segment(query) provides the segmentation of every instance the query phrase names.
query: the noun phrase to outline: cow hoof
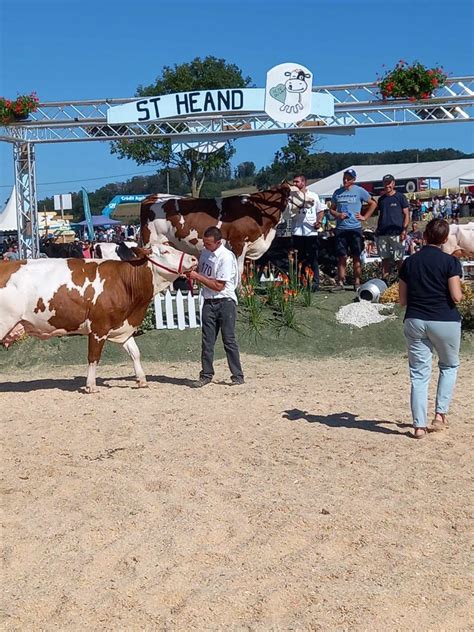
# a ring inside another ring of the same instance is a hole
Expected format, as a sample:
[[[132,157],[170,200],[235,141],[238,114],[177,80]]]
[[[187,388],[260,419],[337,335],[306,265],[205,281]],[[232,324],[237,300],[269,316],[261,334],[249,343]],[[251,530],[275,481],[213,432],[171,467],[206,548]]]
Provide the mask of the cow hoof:
[[[139,388],[148,388],[149,386],[147,382],[145,382],[137,381],[136,387]]]
[[[99,391],[99,389],[95,386],[86,386],[85,389],[85,393],[89,394],[94,393],[100,392]]]

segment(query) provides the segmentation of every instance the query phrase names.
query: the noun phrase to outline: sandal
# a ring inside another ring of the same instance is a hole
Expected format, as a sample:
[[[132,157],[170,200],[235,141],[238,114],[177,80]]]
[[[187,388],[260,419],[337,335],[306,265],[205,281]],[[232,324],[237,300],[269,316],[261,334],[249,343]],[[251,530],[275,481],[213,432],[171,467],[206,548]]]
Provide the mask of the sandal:
[[[422,439],[426,437],[428,433],[428,431],[426,427],[415,427],[413,433],[413,438],[418,439]]]
[[[441,419],[439,419],[435,416],[433,420],[429,429],[430,431],[435,432],[442,431],[448,428],[448,424],[446,414],[442,413],[437,413],[435,414],[441,416]]]

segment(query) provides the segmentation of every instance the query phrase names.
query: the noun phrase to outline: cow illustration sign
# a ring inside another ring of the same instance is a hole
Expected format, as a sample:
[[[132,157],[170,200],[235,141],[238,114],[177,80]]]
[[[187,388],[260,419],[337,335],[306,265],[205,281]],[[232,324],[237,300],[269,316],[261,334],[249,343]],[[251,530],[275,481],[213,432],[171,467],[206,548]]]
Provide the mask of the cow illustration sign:
[[[312,97],[312,72],[300,64],[294,63],[284,63],[270,69],[267,74],[265,98],[265,111],[273,120],[284,123],[295,123],[304,119],[311,113]]]

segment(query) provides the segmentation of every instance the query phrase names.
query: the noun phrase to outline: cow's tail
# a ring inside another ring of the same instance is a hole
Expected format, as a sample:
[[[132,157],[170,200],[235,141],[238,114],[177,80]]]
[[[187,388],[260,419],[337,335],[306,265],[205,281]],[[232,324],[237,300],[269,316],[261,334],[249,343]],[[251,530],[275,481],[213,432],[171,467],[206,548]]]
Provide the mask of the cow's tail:
[[[95,248],[94,249],[96,257],[102,259],[103,257],[103,256],[100,244],[96,244]]]

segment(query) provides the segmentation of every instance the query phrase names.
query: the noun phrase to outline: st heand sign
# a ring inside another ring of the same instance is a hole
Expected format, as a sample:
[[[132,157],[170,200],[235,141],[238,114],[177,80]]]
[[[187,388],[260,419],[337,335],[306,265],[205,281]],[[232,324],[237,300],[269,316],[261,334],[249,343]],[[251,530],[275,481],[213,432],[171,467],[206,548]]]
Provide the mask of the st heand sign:
[[[268,72],[266,88],[235,88],[187,92],[142,98],[108,109],[106,121],[110,124],[133,123],[147,123],[164,119],[175,119],[180,117],[219,114],[260,112],[265,111],[273,120],[284,123],[295,123],[303,120],[311,114],[329,118],[334,115],[334,96],[326,94],[312,92],[312,73],[300,64],[286,63],[273,68]]]

